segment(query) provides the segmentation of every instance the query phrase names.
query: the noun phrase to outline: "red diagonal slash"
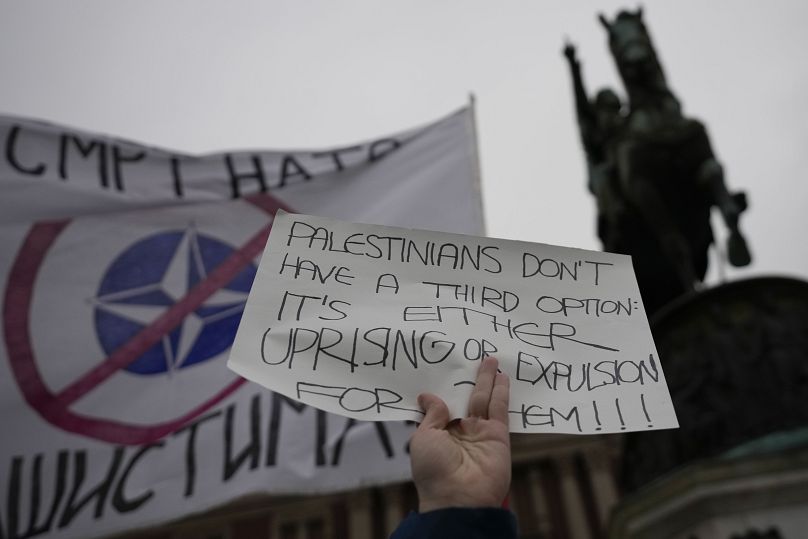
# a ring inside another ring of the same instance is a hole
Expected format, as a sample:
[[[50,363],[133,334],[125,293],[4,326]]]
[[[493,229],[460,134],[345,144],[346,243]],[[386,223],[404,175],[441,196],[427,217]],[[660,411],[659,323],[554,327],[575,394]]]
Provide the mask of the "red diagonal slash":
[[[38,223],[32,227],[11,269],[3,302],[2,319],[5,339],[12,373],[26,401],[35,410],[49,423],[66,431],[117,444],[138,445],[152,442],[180,428],[236,391],[246,380],[238,377],[215,393],[210,399],[177,417],[151,425],[137,425],[83,415],[71,411],[68,406],[120,369],[134,361],[160,338],[162,332],[169,332],[189,313],[208,298],[218,287],[223,286],[249,263],[264,245],[269,226],[262,229],[211,273],[205,281],[201,282],[180,301],[97,367],[88,372],[57,395],[52,394],[37,368],[30,333],[31,310],[35,282],[41,266],[49,250],[70,221]],[[290,210],[269,195],[263,194],[245,199],[273,217],[278,209]]]

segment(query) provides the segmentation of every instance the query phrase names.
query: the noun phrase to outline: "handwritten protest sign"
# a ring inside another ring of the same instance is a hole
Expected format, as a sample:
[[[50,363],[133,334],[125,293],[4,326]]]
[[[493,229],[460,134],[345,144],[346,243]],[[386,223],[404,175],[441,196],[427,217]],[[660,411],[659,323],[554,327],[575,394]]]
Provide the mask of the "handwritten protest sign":
[[[510,429],[514,432],[598,433],[673,428],[678,424],[628,256],[522,242],[344,222],[278,212],[227,364],[232,370],[275,391],[315,407],[362,420],[420,420],[423,416],[415,400],[420,392],[432,392],[445,399],[454,418],[464,416],[480,359],[494,354],[511,380]]]

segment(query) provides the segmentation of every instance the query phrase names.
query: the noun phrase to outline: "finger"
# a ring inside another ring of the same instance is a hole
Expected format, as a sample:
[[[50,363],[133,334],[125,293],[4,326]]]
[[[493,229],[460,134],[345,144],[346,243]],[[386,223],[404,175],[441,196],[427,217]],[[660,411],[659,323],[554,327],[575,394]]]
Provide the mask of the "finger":
[[[488,415],[489,419],[501,422],[508,426],[509,420],[508,410],[509,406],[509,387],[510,383],[509,378],[505,373],[498,373],[495,379],[490,401]]]
[[[432,428],[439,429],[444,429],[451,419],[448,408],[444,401],[436,395],[429,393],[423,393],[418,396],[418,402],[424,411],[425,416],[418,429],[428,429]]]
[[[494,357],[489,357],[484,359],[479,369],[474,389],[470,397],[468,411],[469,417],[476,417],[487,418],[488,414],[489,404],[497,370],[498,362]]]

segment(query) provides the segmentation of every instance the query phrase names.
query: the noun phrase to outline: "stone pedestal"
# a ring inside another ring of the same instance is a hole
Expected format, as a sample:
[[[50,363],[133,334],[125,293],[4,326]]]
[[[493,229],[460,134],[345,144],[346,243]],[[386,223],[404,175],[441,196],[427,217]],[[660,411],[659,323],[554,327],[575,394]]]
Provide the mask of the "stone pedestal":
[[[750,532],[771,532],[771,536],[785,539],[806,537],[808,531],[808,430],[780,436],[786,440],[799,441],[799,447],[786,448],[777,446],[756,448],[752,451],[736,451],[685,466],[653,481],[624,499],[612,517],[609,539],[725,539],[750,536]]]

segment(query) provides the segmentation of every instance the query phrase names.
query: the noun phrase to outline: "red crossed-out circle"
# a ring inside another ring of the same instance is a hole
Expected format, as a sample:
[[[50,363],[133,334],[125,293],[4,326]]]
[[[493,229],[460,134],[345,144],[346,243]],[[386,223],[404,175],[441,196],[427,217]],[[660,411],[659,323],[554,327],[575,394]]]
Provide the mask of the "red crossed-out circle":
[[[226,285],[264,249],[271,226],[271,222],[256,233],[244,244],[230,255],[174,305],[99,364],[55,394],[47,387],[36,364],[31,340],[30,323],[33,292],[37,276],[48,251],[65,228],[70,224],[70,220],[36,223],[29,231],[10,272],[3,307],[3,321],[6,344],[12,373],[27,403],[48,422],[66,431],[113,443],[135,445],[153,442],[176,430],[215,405],[238,389],[245,381],[242,377],[232,381],[203,403],[177,418],[151,425],[138,425],[93,417],[73,412],[69,406],[117,372],[138,359],[141,355],[182,322],[182,320],[218,290]],[[244,199],[273,216],[279,208],[291,211],[279,201],[268,195],[262,194]]]

